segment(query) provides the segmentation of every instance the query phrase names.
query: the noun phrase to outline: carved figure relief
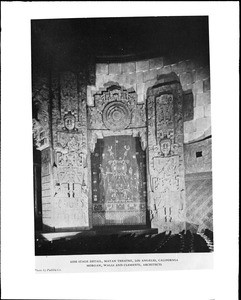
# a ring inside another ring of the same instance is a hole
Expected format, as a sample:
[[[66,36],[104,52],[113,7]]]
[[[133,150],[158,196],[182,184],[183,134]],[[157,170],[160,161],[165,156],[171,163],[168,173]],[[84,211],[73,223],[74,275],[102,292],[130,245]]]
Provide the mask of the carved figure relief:
[[[183,216],[185,196],[184,192],[185,188],[184,184],[183,159],[183,143],[180,138],[183,137],[182,118],[182,94],[180,89],[180,85],[176,84],[169,85],[168,83],[165,85],[155,87],[149,90],[147,102],[148,110],[148,133],[149,161],[150,203],[152,214],[152,222],[162,230],[170,230],[179,232],[183,222]]]
[[[173,99],[173,95],[169,94],[165,94],[158,97],[156,99],[156,130],[157,140],[160,147],[160,154],[165,157],[169,155],[171,155],[178,154],[173,150],[175,149],[177,145],[174,145],[174,120]]]
[[[38,150],[42,150],[49,147],[49,134],[50,136],[49,128],[48,101],[49,93],[49,89],[47,84],[48,83],[44,81],[40,86],[36,87],[36,90],[33,96],[33,107],[35,111],[35,118],[33,118],[33,123],[32,121],[33,129],[33,135],[35,142],[35,144]]]
[[[59,93],[55,93],[54,104],[55,110],[53,116],[53,147],[55,155],[55,162],[53,168],[53,190],[52,194],[55,211],[55,223],[65,227],[85,227],[89,225],[88,214],[88,198],[89,188],[87,162],[87,129],[86,106],[86,94],[83,87],[78,85],[78,75],[70,72],[66,72],[59,75]]]
[[[78,130],[75,128],[76,124],[76,119],[74,115],[69,111],[64,117],[64,123],[65,127],[62,129],[65,129],[69,131]]]
[[[158,157],[153,158],[154,164],[154,168],[153,168],[157,176],[152,178],[154,184],[153,186],[153,190],[158,192],[162,192],[163,190],[178,191],[179,191],[179,174],[178,170],[179,162],[179,157],[177,156],[174,156],[166,158]]]
[[[160,147],[161,155],[162,153],[165,157],[169,155],[171,150],[171,140],[167,138],[165,139],[160,140],[159,145],[160,143]]]
[[[71,216],[74,212],[78,214],[72,219],[68,219],[68,226],[88,226],[88,189],[86,184],[88,175],[86,165],[87,167],[86,156],[86,137],[84,132],[77,133],[63,132],[57,132],[58,142],[55,147],[56,157],[56,166],[53,168],[54,184],[53,196],[56,209],[61,215],[61,211],[67,209]],[[73,130],[72,125],[70,130]]]
[[[45,149],[51,143],[51,159],[43,151],[43,197],[49,197],[53,209],[52,222],[55,227],[85,227],[89,226],[88,207],[88,200],[91,196],[90,192],[92,188],[93,225],[124,224],[146,224],[146,203],[147,195],[145,151],[148,147],[148,194],[152,220],[163,230],[173,228],[182,222],[185,203],[184,168],[183,161],[183,128],[182,105],[182,91],[178,83],[152,87],[147,94],[147,103],[137,104],[137,95],[134,90],[128,90],[116,84],[107,85],[94,95],[94,105],[86,108],[86,89],[78,85],[78,76],[69,72],[60,75],[60,79],[53,87],[53,110],[51,116],[48,115],[48,99],[42,96],[40,98],[41,105],[38,114],[33,123],[33,131],[36,137],[39,149]],[[88,150],[91,154],[91,169],[89,163]],[[91,172],[92,181],[90,185],[88,172]],[[146,105],[148,121],[146,123]]]

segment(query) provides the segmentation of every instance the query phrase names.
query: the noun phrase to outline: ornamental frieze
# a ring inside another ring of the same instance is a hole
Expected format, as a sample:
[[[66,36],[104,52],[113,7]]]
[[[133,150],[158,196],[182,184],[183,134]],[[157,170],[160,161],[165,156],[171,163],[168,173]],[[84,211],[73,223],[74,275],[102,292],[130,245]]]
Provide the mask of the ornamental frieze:
[[[42,150],[48,147],[49,147],[50,141],[49,118],[49,100],[48,102],[49,95],[49,91],[48,82],[44,79],[42,83],[41,81],[38,86],[36,86],[34,91],[33,94],[33,106],[34,114],[35,114],[32,121],[33,129],[33,135],[35,142],[36,147],[38,150]]]
[[[137,96],[136,92],[132,89],[128,91],[124,88],[116,84],[111,86],[110,86],[105,90],[99,92],[94,95],[94,106],[88,108],[88,113],[89,129],[95,129],[105,130],[118,131],[129,128],[146,127],[146,123],[145,104],[137,104]]]

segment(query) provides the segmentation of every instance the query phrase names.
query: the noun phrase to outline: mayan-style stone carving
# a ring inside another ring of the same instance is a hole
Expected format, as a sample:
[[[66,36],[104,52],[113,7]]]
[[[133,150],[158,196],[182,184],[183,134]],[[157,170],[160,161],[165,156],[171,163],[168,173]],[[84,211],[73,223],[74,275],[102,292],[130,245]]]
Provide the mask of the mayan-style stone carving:
[[[58,153],[62,160],[58,160],[58,164],[61,165],[65,164],[66,162],[68,166],[70,166],[76,164],[80,166],[83,166],[83,159],[86,159],[86,147],[86,139],[85,132],[75,133],[70,133],[66,134],[65,132],[59,132],[57,133],[58,137],[58,143],[55,148],[56,153]]]
[[[115,84],[108,87],[104,90],[94,95],[94,106],[88,108],[89,129],[107,129],[115,131],[119,131],[126,128],[133,128],[144,127],[146,122],[145,108],[145,104],[137,104],[137,95],[134,90],[129,91],[119,85]]]
[[[89,135],[88,142],[90,152],[93,153],[95,148],[96,143],[98,138],[103,138],[103,135],[102,134],[98,132],[98,133],[93,131],[89,131]]]
[[[89,227],[88,204],[88,195],[90,191],[89,184],[89,174],[87,166],[88,162],[87,143],[87,129],[86,106],[86,94],[83,87],[78,84],[78,75],[68,72],[59,74],[59,96],[54,98],[54,106],[59,109],[59,113],[53,117],[53,148],[54,152],[53,181],[53,187],[52,196],[55,214],[54,213],[55,226],[60,227]]]
[[[42,150],[49,147],[50,141],[49,118],[49,89],[48,82],[46,78],[39,83],[39,84],[34,87],[33,88],[33,108],[35,116],[33,118],[33,135],[35,142],[36,147],[38,150]]]
[[[170,155],[177,154],[175,150],[179,147],[174,142],[174,122],[173,99],[173,95],[165,94],[158,97],[156,99],[156,136],[158,143],[160,147],[160,155],[165,157]]]
[[[146,224],[146,175],[145,152],[147,145],[147,136],[145,104],[137,104],[137,95],[133,89],[126,90],[115,82],[106,83],[106,88],[102,90],[94,95],[94,106],[88,108],[88,143],[91,154],[92,172],[92,193],[93,225],[122,224],[142,224]]]
[[[105,107],[103,113],[103,121],[106,127],[111,130],[115,131],[124,129],[129,126],[131,119],[131,113],[127,105],[119,101],[108,103]]]
[[[150,187],[149,196],[149,201],[151,209],[153,227],[157,226],[160,231],[169,230],[174,232],[178,232],[184,228],[185,199],[184,166],[183,157],[183,128],[182,105],[182,90],[179,82],[175,82],[176,78],[169,83],[164,80],[156,83],[154,87],[148,89],[147,95],[148,121],[149,177],[149,183]]]
[[[58,212],[55,216],[56,222],[60,224],[69,227],[88,226],[88,189],[87,185],[88,179],[87,164],[86,141],[85,132],[75,133],[58,132],[58,143],[55,147],[56,158],[53,170],[54,183],[53,198],[55,209]],[[70,214],[66,214],[67,211]]]
[[[47,124],[43,126],[43,122],[38,121],[35,119],[33,119],[33,135],[35,142],[36,147],[38,150],[42,150],[48,147],[49,147],[49,129]]]
[[[42,152],[42,201],[46,198],[46,209],[43,209],[43,224],[51,228],[89,228],[89,222],[88,205],[90,189],[89,171],[88,167],[87,134],[86,92],[86,86],[82,83],[79,74],[75,74],[70,72],[58,73],[52,73],[43,89],[35,93],[35,96],[38,110],[33,122],[33,131],[36,145]]]
[[[61,73],[52,79],[53,83],[52,87],[53,89],[53,109],[52,113],[53,121],[53,126],[55,130],[73,130],[77,131],[84,126],[86,126],[86,86],[81,85],[81,79],[79,74],[75,74],[70,72]],[[71,89],[71,91],[68,90]],[[73,128],[70,127],[73,126]]]
[[[69,111],[64,117],[64,123],[65,127],[62,129],[66,130],[71,131],[77,130],[76,127],[76,119],[74,115]]]
[[[126,90],[125,88],[120,86],[117,82],[110,82],[105,85],[107,87],[94,95],[94,107],[90,106],[88,109],[88,124],[89,134],[88,142],[90,151],[93,152],[98,138],[101,139],[106,136],[121,135],[130,135],[134,137],[140,137],[141,141],[142,149],[145,150],[147,146],[146,116],[145,104],[137,104],[137,95],[133,89]]]
[[[143,151],[145,151],[147,147],[147,132],[146,128],[140,128],[138,131],[138,136],[140,137],[141,143],[141,147]],[[135,130],[133,136],[137,136],[135,134]]]

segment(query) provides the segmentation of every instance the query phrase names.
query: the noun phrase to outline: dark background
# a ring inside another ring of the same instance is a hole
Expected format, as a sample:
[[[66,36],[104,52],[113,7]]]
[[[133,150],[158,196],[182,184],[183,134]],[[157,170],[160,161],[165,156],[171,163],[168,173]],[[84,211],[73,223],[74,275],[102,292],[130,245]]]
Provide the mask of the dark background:
[[[208,17],[203,16],[201,17],[196,16],[194,17],[142,17],[128,18],[64,19],[38,20],[32,20],[31,24],[32,44],[32,62],[33,72],[46,69],[49,66],[63,70],[79,70],[89,64],[100,62],[121,62],[163,56],[168,57],[174,61],[177,59],[197,58],[208,61],[209,57]]]

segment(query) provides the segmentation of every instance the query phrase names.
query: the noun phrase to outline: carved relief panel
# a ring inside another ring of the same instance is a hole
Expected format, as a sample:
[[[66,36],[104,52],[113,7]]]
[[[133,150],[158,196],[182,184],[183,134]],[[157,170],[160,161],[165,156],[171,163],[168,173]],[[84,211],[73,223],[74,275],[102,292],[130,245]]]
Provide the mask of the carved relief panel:
[[[119,86],[118,84],[114,84],[99,92],[94,95],[94,106],[88,108],[89,122],[89,129],[98,129],[118,131],[128,128],[136,128],[145,126],[146,122],[145,105],[137,103],[137,94],[133,89],[127,90],[123,87]]]
[[[154,227],[158,227],[160,231],[170,230],[173,232],[178,232],[184,228],[185,200],[184,168],[183,155],[183,130],[182,107],[182,91],[179,83],[156,85],[152,88],[148,89],[147,97],[148,113],[148,126],[149,182],[149,199],[152,215],[152,223]]]
[[[147,143],[146,120],[146,108],[145,104],[137,104],[137,95],[133,88],[128,90],[115,83],[110,82],[109,84],[106,84],[107,87],[94,95],[94,106],[88,107],[88,118],[89,140],[89,147],[91,152],[94,152],[95,144],[98,138],[102,138],[106,136],[121,135],[130,135],[134,137],[140,136],[143,150],[145,150]]]
[[[86,85],[80,75],[69,72],[56,74],[52,73],[49,79],[46,96],[39,104],[38,115],[38,120],[34,119],[34,132],[37,146],[41,141],[38,128],[47,122],[48,136],[48,163],[44,163],[47,159],[45,148],[38,147],[42,152],[42,202],[44,201],[44,197],[48,197],[48,208],[45,213],[43,208],[43,224],[56,229],[73,228],[89,228],[90,224],[89,219],[89,205],[90,181],[88,165],[89,163],[89,157],[87,149],[87,124],[86,101]],[[42,112],[46,111],[46,116]]]
[[[55,164],[53,168],[54,189],[53,192],[53,201],[56,213],[55,215],[56,223],[59,222],[59,226],[64,227],[66,226],[71,227],[77,227],[88,226],[88,190],[87,186],[88,182],[87,161],[86,144],[86,136],[83,132],[77,133],[57,132],[57,136],[58,142],[55,147]]]
[[[54,154],[53,177],[53,191],[52,196],[53,198],[55,226],[60,227],[89,227],[89,215],[88,211],[89,205],[89,179],[88,166],[87,139],[86,104],[86,95],[84,87],[79,84],[77,75],[69,72],[61,74],[59,81],[59,93],[55,93],[54,104],[53,131],[53,146]]]
[[[36,147],[38,150],[42,150],[49,147],[50,146],[50,142],[49,111],[49,84],[47,79],[46,77],[41,80],[39,80],[33,88],[33,111],[35,111],[35,116],[34,114],[32,122],[33,128],[33,135],[35,142]]]

